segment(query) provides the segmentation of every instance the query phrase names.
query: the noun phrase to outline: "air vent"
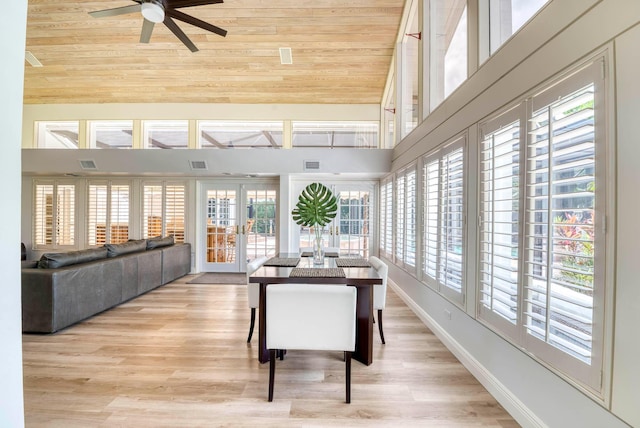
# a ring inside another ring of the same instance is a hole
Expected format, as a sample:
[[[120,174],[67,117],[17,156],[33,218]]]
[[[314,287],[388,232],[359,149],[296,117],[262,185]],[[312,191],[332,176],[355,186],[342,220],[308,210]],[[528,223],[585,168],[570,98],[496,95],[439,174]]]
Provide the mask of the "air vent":
[[[97,168],[96,164],[94,160],[79,160],[81,168],[84,170],[97,170]]]
[[[320,169],[320,162],[315,160],[305,160],[304,163],[304,171],[310,171],[308,170],[316,171]]]
[[[292,64],[292,53],[291,48],[287,47],[281,47],[279,49],[281,64]]]
[[[33,67],[41,67],[44,65],[29,51],[25,51],[25,58],[28,63]]]
[[[190,160],[189,162],[191,170],[208,170],[208,167],[206,161],[198,160]]]

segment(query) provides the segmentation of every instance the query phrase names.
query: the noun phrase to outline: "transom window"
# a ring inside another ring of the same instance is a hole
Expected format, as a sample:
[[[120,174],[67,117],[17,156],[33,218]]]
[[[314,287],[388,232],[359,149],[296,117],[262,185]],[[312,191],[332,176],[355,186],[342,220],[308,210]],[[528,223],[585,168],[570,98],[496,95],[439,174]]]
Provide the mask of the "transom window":
[[[79,121],[44,121],[36,123],[37,135],[37,147],[51,149],[49,148],[64,149],[77,149],[79,145]]]
[[[187,120],[166,120],[162,121],[143,121],[143,136],[144,146],[147,148],[174,149],[181,148],[187,148],[189,140],[189,128]]]
[[[201,148],[227,149],[234,148],[282,148],[283,122],[240,122],[218,121],[199,121],[199,136]]]
[[[379,126],[378,122],[292,122],[293,131],[292,133],[293,147],[314,147],[337,148],[378,148]]]
[[[133,121],[129,120],[123,121],[91,121],[89,127],[90,131],[89,140],[89,148],[112,149],[133,148]]]

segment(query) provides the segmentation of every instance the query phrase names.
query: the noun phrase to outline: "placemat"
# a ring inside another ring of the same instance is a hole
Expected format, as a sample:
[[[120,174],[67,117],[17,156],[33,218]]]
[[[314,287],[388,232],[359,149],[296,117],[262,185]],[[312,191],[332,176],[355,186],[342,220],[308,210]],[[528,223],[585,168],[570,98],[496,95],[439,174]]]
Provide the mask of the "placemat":
[[[290,267],[296,267],[300,260],[299,258],[287,258],[273,257],[269,259],[262,265],[267,266]]]
[[[325,252],[324,255],[326,257],[334,258],[338,258],[339,256],[340,255],[336,252]],[[304,251],[301,253],[301,257],[311,257],[313,256],[313,252],[309,251]]]
[[[290,277],[323,277],[327,278],[332,277],[346,277],[344,270],[341,268],[293,268],[289,276]]]
[[[334,261],[338,267],[371,267],[371,265],[366,259],[360,258],[339,258]]]

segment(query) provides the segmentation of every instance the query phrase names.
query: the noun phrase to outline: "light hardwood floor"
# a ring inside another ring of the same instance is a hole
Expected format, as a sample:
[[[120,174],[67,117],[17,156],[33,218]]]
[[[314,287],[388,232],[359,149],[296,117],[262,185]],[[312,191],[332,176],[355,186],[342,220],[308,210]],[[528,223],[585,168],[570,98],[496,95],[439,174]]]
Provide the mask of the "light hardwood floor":
[[[53,335],[23,335],[24,382],[26,427],[69,427],[164,427],[344,426],[513,427],[519,426],[509,415],[389,288],[384,320],[386,346],[381,344],[376,329],[374,333],[374,363],[368,367],[354,361],[352,369],[352,404],[344,404],[344,364],[340,353],[312,354],[308,352],[290,351],[283,362],[277,363],[274,402],[267,402],[268,364],[260,365],[257,359],[257,327],[250,347],[246,343],[249,321],[245,285],[185,284],[193,276],[188,276]]]

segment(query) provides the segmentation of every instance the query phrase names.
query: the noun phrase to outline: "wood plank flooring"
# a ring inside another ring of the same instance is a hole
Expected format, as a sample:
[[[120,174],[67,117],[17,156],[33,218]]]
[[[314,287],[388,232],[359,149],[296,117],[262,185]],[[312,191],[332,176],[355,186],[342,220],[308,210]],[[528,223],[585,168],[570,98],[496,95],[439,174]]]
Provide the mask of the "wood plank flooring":
[[[289,351],[284,361],[277,363],[274,402],[267,402],[268,364],[260,365],[257,358],[257,327],[251,345],[246,344],[249,322],[245,285],[186,284],[195,276],[187,276],[53,335],[23,335],[25,419],[27,427],[220,427],[290,426],[299,427],[339,426],[438,427],[518,427],[513,419],[389,288],[384,316],[386,346],[382,345],[374,325],[374,363],[368,367],[354,361],[352,368],[352,404],[344,404],[344,366],[341,353],[317,353]]]

